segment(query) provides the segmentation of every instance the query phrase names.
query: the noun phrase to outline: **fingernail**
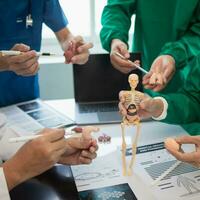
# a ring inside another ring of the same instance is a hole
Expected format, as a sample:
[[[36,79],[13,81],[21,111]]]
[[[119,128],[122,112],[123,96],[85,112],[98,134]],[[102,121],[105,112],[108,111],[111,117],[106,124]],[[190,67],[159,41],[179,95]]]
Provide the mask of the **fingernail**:
[[[76,60],[75,58],[72,58],[71,61],[73,64],[77,61]]]
[[[78,52],[81,53],[82,53],[82,48],[78,48]]]
[[[143,110],[145,106],[144,103],[140,103],[140,106]]]
[[[131,57],[130,56],[129,53],[126,53],[125,56],[127,58]]]

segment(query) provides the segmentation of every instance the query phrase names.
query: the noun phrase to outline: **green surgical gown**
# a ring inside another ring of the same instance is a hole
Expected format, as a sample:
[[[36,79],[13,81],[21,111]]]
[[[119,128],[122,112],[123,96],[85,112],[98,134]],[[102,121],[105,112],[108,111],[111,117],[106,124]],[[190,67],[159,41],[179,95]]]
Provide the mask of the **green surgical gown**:
[[[110,46],[112,39],[117,38],[128,44],[128,34],[131,23],[131,18],[134,13],[136,15],[132,51],[142,53],[143,68],[149,70],[152,63],[155,58],[160,55],[165,55],[167,54],[173,56],[176,62],[176,73],[166,88],[161,92],[163,93],[176,92],[183,84],[190,70],[187,64],[191,61],[192,57],[197,55],[200,51],[200,0],[123,0],[109,0],[103,11],[102,18],[102,28],[100,36],[103,47],[110,52]],[[147,93],[153,96],[156,94],[153,91],[147,90]]]
[[[191,70],[188,76],[187,77],[186,82],[183,88],[176,93],[169,94],[165,95],[161,95],[167,100],[168,104],[168,107],[167,116],[164,121],[164,122],[181,124],[190,134],[195,135],[200,134],[200,54],[199,56],[192,60],[190,64]]]
[[[119,39],[128,44],[128,34],[131,24],[131,18],[135,13],[135,28],[133,38],[132,52],[142,52],[142,67],[149,70],[154,59],[160,55],[172,55],[176,62],[176,73],[166,88],[159,94],[149,90],[144,91],[153,96],[159,96],[163,94],[169,103],[168,115],[165,122],[182,124],[187,131],[192,134],[200,134],[200,69],[199,58],[196,58],[200,52],[200,0],[115,0],[109,0],[103,11],[102,16],[102,29],[100,35],[102,46],[109,52],[112,39]],[[191,124],[187,123],[194,122]]]

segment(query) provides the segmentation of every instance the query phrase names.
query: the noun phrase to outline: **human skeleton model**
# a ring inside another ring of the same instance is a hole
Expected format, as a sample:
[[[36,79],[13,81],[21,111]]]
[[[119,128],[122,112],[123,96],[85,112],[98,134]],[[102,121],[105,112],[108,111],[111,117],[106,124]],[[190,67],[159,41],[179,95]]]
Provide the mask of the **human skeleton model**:
[[[122,96],[125,100],[124,104],[126,109],[127,109],[127,115],[123,117],[121,125],[122,133],[122,157],[123,175],[126,176],[126,175],[131,176],[132,174],[132,168],[135,160],[137,145],[138,140],[140,132],[140,119],[137,113],[137,108],[140,102],[140,100],[144,94],[140,92],[135,90],[138,84],[139,80],[137,75],[135,74],[131,74],[128,79],[131,89],[130,91],[122,91],[121,94]],[[128,171],[127,172],[126,154],[126,150],[125,131],[125,127],[131,125],[136,126],[136,133],[135,137],[132,138],[132,155],[131,160],[128,167]]]

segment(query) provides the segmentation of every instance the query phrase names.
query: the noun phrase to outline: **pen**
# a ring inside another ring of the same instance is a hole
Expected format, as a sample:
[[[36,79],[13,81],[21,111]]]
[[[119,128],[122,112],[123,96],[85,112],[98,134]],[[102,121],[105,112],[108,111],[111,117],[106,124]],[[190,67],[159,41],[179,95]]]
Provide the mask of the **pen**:
[[[121,59],[126,60],[132,64],[133,66],[137,68],[141,71],[146,74],[149,72],[147,71],[139,66],[139,65],[136,64],[130,60],[126,58],[118,52],[114,52],[114,54],[121,58]]]
[[[35,139],[42,136],[43,135],[33,135],[29,136],[23,136],[19,137],[9,138],[9,143],[11,143],[24,142]]]
[[[19,51],[15,51],[9,50],[11,51],[7,50],[3,50],[1,51],[0,52],[0,56],[15,56],[23,54],[23,52]],[[60,55],[59,55],[47,52],[36,52],[37,56],[62,56]]]
[[[8,140],[9,143],[26,142],[30,140],[31,140],[35,139],[39,137],[43,137],[45,135],[41,134],[38,134],[41,132],[32,132],[34,133],[31,133],[35,135],[21,136],[10,138]],[[65,133],[64,135],[66,139],[69,138],[75,138],[79,137],[78,138],[82,137],[83,130],[82,127],[80,132],[77,132],[77,127],[74,128],[69,130],[67,130],[66,128]],[[95,132],[99,131],[99,128],[95,127],[92,127],[88,126],[88,131]]]
[[[8,142],[11,143],[26,142],[31,140],[36,139],[40,137],[43,137],[43,135],[39,134],[37,135],[25,136],[17,137],[9,138]],[[73,134],[69,133],[65,133],[65,137],[67,138],[71,137],[69,138],[74,137],[72,138],[77,137],[81,137],[82,134],[81,133],[77,134],[79,133]]]

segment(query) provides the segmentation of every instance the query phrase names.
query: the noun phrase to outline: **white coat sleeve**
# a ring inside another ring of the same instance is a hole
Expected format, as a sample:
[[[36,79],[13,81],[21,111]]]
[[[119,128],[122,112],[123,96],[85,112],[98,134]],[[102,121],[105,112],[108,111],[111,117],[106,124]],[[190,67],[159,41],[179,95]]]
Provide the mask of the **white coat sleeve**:
[[[8,142],[9,138],[12,137],[16,137],[17,135],[14,130],[10,129],[7,125],[7,121],[5,115],[4,115],[0,113],[0,165],[2,164],[2,160],[6,160],[13,156],[16,152],[23,144],[12,144]],[[4,168],[0,167],[0,200],[10,200],[9,192],[8,191],[7,184],[3,169]]]
[[[0,199],[3,200],[10,200],[10,198],[7,186],[6,180],[4,175],[3,168],[0,168]]]

